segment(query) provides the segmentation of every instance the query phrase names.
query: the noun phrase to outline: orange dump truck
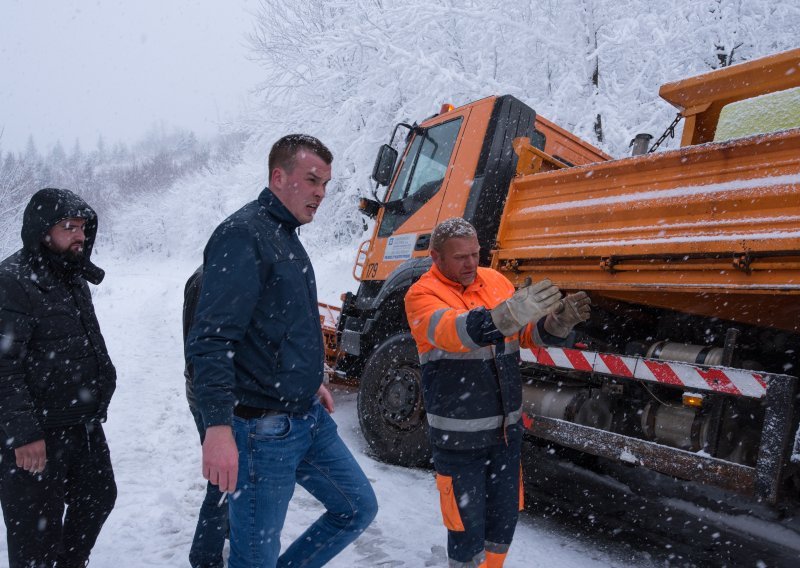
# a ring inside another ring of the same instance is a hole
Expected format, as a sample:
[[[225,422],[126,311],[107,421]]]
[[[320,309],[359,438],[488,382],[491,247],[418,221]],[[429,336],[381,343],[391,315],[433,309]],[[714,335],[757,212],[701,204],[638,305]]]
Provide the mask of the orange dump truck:
[[[587,290],[593,301],[593,317],[581,327],[575,347],[523,350],[525,426],[533,444],[552,444],[747,494],[774,504],[797,498],[800,486],[799,402],[796,378],[800,356],[800,48],[663,86],[659,94],[678,109],[685,123],[680,149],[615,159],[540,116],[512,96],[491,97],[454,109],[450,107],[417,125],[398,124],[407,137],[401,160],[390,144],[381,147],[372,177],[388,189],[382,200],[361,199],[361,211],[377,220],[373,236],[360,247],[354,273],[361,283],[356,294],[346,293],[336,327],[326,328],[336,350],[335,375],[359,383],[358,407],[362,431],[376,455],[386,461],[409,465],[425,463],[429,454],[417,356],[402,306],[406,289],[430,267],[429,242],[432,228],[447,217],[462,216],[476,227],[481,245],[481,263],[500,270],[515,284],[548,277],[564,291]],[[790,111],[770,111],[776,100]]]

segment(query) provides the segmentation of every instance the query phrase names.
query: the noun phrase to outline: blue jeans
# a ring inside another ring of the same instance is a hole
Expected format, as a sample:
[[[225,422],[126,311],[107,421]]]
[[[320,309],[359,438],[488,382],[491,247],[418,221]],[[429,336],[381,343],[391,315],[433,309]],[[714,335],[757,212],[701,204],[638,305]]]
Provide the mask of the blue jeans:
[[[317,401],[306,414],[284,414],[249,420],[233,417],[233,430],[239,453],[239,469],[236,492],[229,500],[231,540],[229,568],[316,567],[323,566],[361,534],[377,514],[377,501],[369,481],[338,434],[336,424],[323,407]],[[326,512],[280,555],[280,535],[296,483],[302,486],[325,506]]]
[[[222,555],[226,536],[228,531],[228,508],[225,503],[220,506],[222,494],[218,487],[208,482],[205,496],[201,506],[189,556],[189,561],[192,568],[223,568],[224,564]],[[205,426],[201,415],[196,406],[191,387],[187,384],[187,398],[191,412],[195,421],[202,445],[205,435]]]

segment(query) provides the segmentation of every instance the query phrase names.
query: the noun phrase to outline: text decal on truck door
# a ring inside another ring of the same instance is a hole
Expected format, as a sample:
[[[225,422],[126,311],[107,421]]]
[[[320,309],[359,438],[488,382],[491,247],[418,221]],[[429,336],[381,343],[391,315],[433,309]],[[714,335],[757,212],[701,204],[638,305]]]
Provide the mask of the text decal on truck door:
[[[405,234],[388,237],[383,259],[384,261],[403,260],[411,258],[417,235],[415,234]]]

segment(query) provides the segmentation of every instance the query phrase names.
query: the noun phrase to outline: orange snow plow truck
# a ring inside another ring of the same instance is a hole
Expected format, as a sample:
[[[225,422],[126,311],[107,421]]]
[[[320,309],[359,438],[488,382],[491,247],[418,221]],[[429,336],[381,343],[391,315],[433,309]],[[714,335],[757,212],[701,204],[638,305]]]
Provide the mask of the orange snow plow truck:
[[[593,301],[592,319],[578,328],[578,342],[571,348],[545,347],[522,351],[525,425],[531,443],[563,447],[741,493],[775,505],[796,501],[800,491],[800,405],[797,388],[800,359],[800,48],[662,86],[660,96],[677,108],[684,123],[680,149],[654,153],[644,153],[616,160],[544,118],[513,96],[490,97],[455,109],[446,104],[440,113],[416,125],[398,124],[393,131],[407,134],[401,156],[389,143],[380,149],[372,178],[387,189],[383,199],[361,199],[361,212],[375,219],[374,235],[358,251],[354,273],[360,284],[356,293],[345,293],[340,315],[328,308],[326,332],[335,377],[359,383],[358,409],[361,428],[375,455],[389,463],[423,465],[430,457],[418,359],[403,307],[405,292],[430,266],[429,241],[435,224],[458,215],[475,225],[481,246],[481,264],[499,270],[517,286],[549,277],[563,292],[586,290]]]

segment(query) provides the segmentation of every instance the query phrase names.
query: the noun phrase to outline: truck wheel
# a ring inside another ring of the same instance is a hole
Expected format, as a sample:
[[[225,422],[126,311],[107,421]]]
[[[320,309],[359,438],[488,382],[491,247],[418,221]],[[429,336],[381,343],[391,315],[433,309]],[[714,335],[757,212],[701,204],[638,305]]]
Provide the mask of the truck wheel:
[[[431,453],[428,437],[428,429],[422,396],[420,367],[415,342],[409,333],[392,336],[383,342],[367,360],[361,377],[358,398],[358,412],[361,429],[370,447],[379,459],[388,463],[410,467],[429,465]]]

